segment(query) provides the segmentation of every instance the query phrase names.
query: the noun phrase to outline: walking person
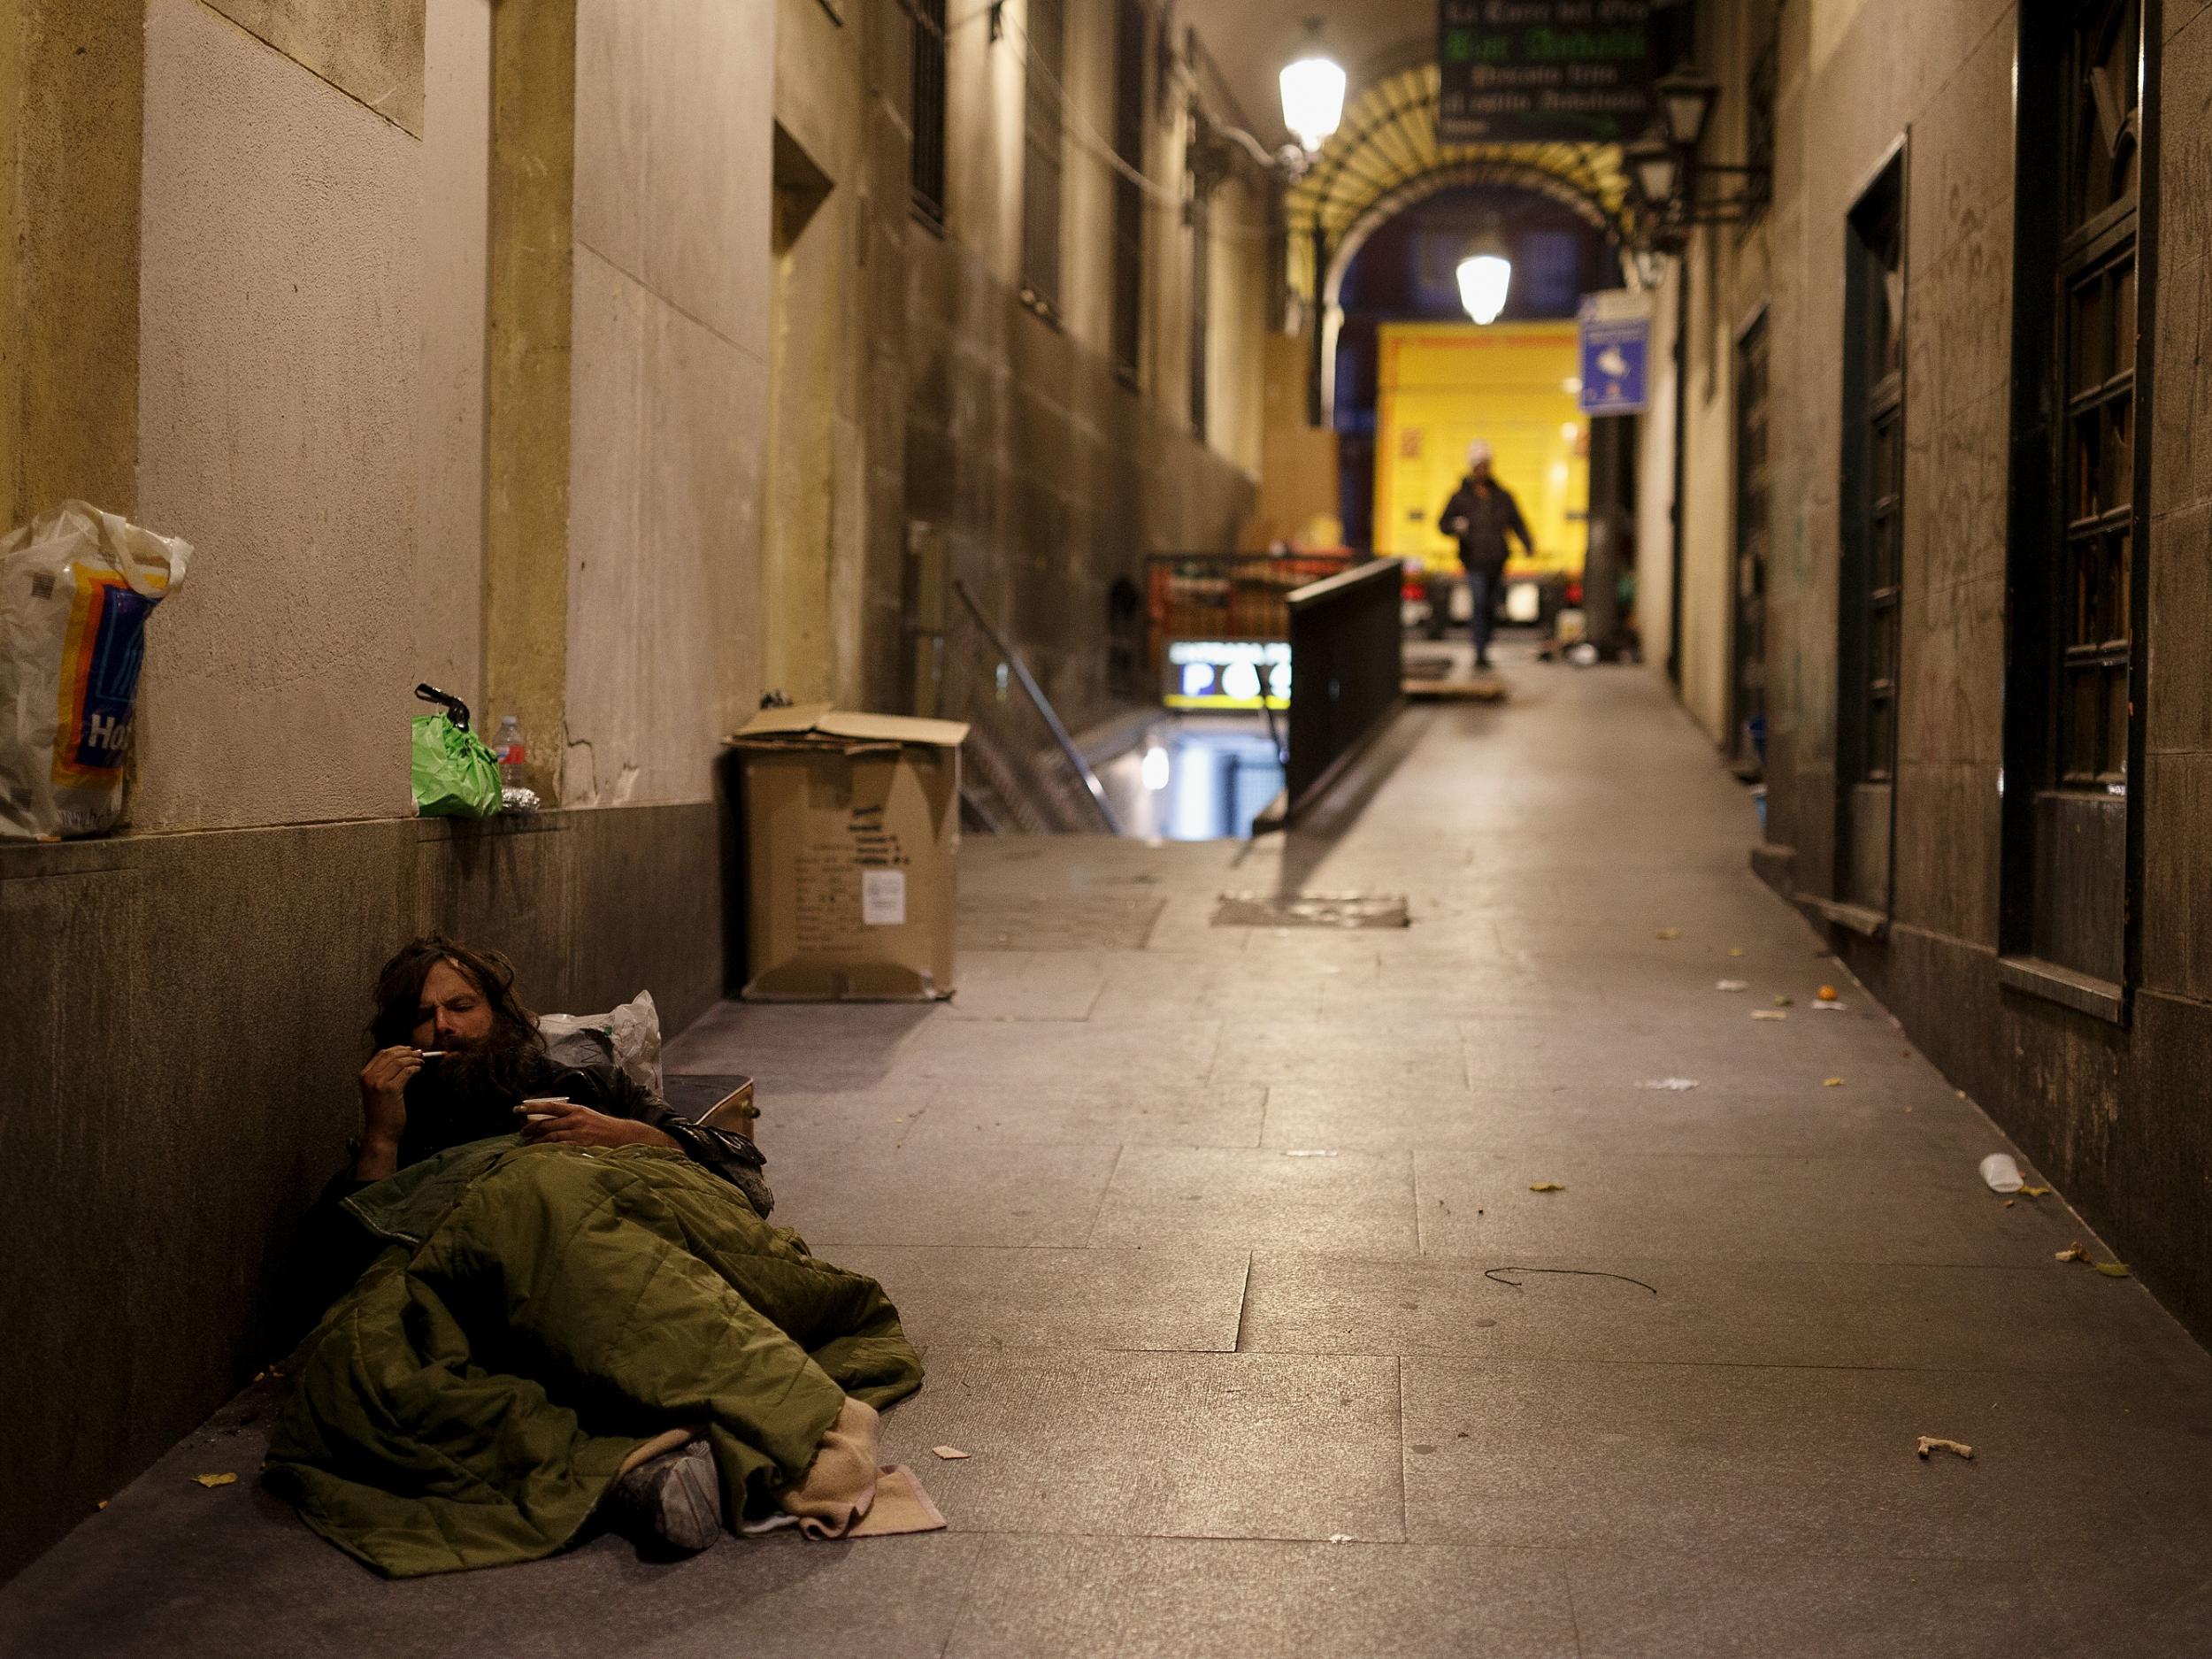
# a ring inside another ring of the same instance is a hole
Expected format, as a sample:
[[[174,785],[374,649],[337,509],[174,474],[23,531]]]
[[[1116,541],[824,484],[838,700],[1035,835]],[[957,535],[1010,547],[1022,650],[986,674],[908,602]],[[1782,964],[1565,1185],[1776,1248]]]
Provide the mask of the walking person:
[[[1525,521],[1513,496],[1491,475],[1492,450],[1488,442],[1478,439],[1469,446],[1466,475],[1438,516],[1439,528],[1457,540],[1460,559],[1466,571],[1472,611],[1471,629],[1477,668],[1488,668],[1494,611],[1509,554],[1508,533],[1518,539],[1525,556],[1533,557],[1534,549]]]

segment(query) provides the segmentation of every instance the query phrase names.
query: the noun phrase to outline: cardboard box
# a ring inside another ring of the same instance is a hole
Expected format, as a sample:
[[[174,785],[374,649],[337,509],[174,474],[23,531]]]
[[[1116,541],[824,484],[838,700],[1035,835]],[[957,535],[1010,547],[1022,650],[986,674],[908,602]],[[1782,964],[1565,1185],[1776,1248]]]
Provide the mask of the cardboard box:
[[[949,721],[846,712],[818,703],[764,710],[728,741],[742,761],[747,885],[746,999],[766,1001],[924,1001],[949,997],[955,987],[956,870],[959,840],[959,747],[969,728]]]

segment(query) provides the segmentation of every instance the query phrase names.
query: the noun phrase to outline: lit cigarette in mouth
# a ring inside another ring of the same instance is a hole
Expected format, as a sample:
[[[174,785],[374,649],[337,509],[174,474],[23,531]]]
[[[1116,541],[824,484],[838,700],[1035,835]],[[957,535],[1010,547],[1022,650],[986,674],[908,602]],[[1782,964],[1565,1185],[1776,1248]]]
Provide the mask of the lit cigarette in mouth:
[[[434,1049],[419,1050],[419,1057],[424,1059],[442,1058],[446,1051]]]

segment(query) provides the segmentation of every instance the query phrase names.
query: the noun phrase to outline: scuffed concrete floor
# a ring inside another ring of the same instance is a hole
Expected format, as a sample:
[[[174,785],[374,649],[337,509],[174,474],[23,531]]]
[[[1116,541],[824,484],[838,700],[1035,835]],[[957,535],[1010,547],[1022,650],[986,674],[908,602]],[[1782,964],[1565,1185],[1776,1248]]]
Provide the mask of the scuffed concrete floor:
[[[950,1006],[719,1009],[672,1048],[673,1069],[756,1073],[780,1211],[820,1253],[880,1277],[927,1356],[927,1386],[887,1420],[890,1454],[915,1463],[953,1524],[945,1534],[838,1545],[731,1540],[688,1563],[648,1566],[611,1538],[525,1569],[386,1585],[315,1539],[252,1482],[267,1399],[250,1393],[0,1594],[0,1649],[12,1655],[2176,1655],[2212,1651],[2212,1363],[2137,1285],[2053,1259],[2074,1239],[2108,1254],[2057,1196],[2005,1204],[1978,1182],[1976,1161],[2005,1144],[1746,870],[1751,807],[1648,676],[1518,664],[1509,708],[1446,707],[1408,714],[1318,823],[1262,848],[971,839],[964,855],[962,992]],[[1416,925],[1397,933],[1213,928],[1218,895],[1280,887],[1409,894]],[[1914,1456],[1921,1433],[1971,1442],[1974,1462]],[[1594,1269],[1644,1279],[1501,1273],[1506,1266]],[[1840,982],[1846,1010],[1813,1010],[1821,982]],[[241,1484],[208,1492],[191,1475],[234,1469]]]

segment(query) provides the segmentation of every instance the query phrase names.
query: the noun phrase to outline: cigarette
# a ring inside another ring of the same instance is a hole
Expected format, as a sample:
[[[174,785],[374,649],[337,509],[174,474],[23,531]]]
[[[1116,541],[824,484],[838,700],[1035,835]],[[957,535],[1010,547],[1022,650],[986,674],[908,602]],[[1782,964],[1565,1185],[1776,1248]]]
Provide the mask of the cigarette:
[[[423,1059],[440,1058],[444,1057],[445,1051],[434,1049],[423,1049],[419,1051],[419,1057]]]

